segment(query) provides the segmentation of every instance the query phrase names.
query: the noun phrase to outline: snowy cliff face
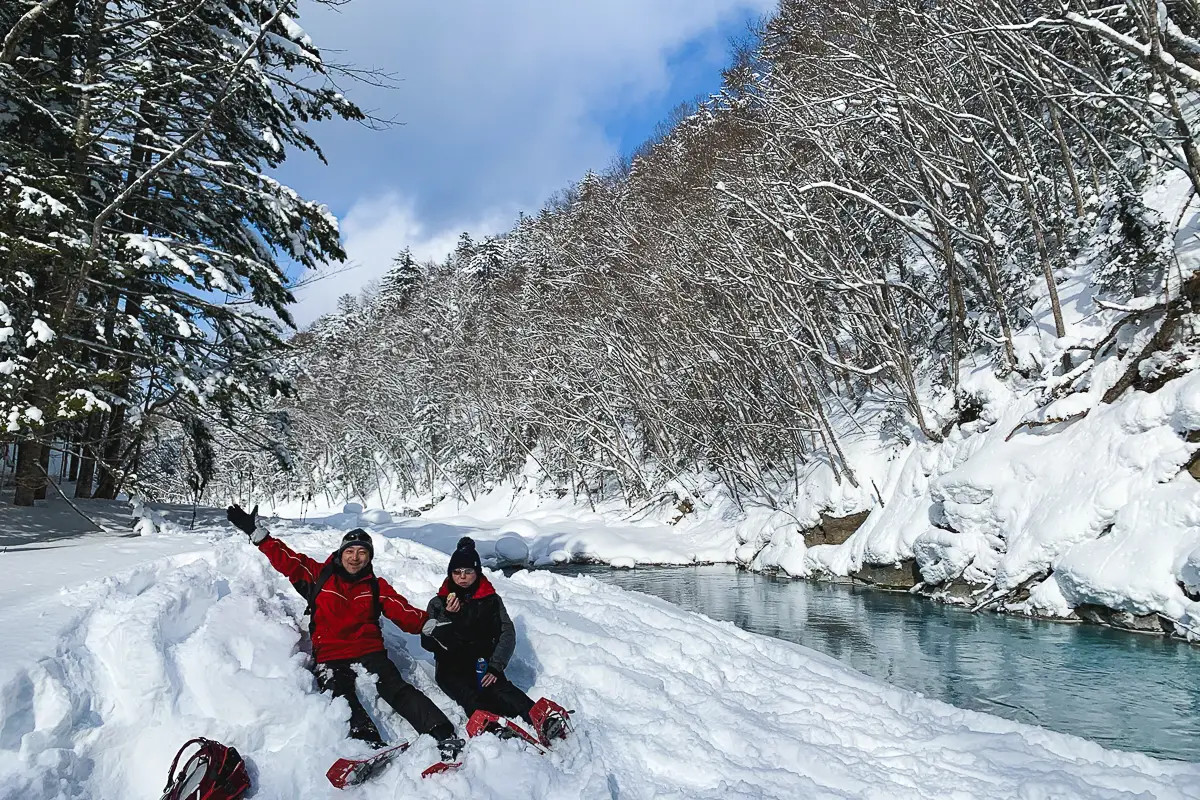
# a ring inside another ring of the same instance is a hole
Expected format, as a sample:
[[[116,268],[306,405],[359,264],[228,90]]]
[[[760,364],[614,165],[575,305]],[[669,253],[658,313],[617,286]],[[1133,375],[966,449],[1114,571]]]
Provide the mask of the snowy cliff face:
[[[1200,484],[1184,469],[1196,447],[1186,440],[1200,425],[1200,373],[1174,380],[1153,394],[1134,391],[1116,404],[1101,405],[1077,421],[1013,432],[1029,410],[1028,398],[992,396],[980,420],[965,430],[955,429],[943,444],[912,445],[892,463],[886,506],[875,509],[860,529],[843,545],[817,545],[804,553],[807,569],[845,576],[867,564],[883,564],[914,559],[927,588],[944,588],[955,582],[973,585],[979,602],[1006,599],[1027,581],[1034,584],[1027,601],[1008,607],[1066,617],[1077,607],[1091,603],[1137,615],[1159,614],[1187,627],[1200,627],[1200,604],[1193,600],[1200,554]]]
[[[882,446],[873,430],[860,433],[851,451],[864,483],[875,480],[883,492],[833,493],[800,498],[797,516],[812,518],[814,510],[844,513],[861,508],[873,509],[862,526],[845,543],[806,547],[798,533],[773,542],[747,561],[753,568],[782,569],[794,575],[851,575],[867,566],[914,562],[925,592],[1009,610],[1071,617],[1092,606],[1104,607],[1098,618],[1110,619],[1113,612],[1149,620],[1141,626],[1200,639],[1200,486],[1191,468],[1200,438],[1200,376],[1186,359],[1196,339],[1192,314],[1179,316],[1174,343],[1146,357],[1162,340],[1164,297],[1142,297],[1116,302],[1100,293],[1096,272],[1104,264],[1098,259],[1077,263],[1059,282],[1068,336],[1048,336],[1048,305],[1044,298],[1033,305],[1031,324],[1015,338],[1026,378],[1016,374],[1000,379],[987,367],[963,371],[962,390],[979,404],[978,418],[951,427],[939,444],[918,438],[904,448]],[[1168,303],[1195,302],[1195,218],[1175,236],[1179,269],[1163,290]],[[1146,200],[1171,218],[1182,218],[1187,197],[1181,186],[1166,183],[1150,192]],[[1167,361],[1182,366],[1169,381],[1159,378],[1157,370]],[[1134,388],[1122,389],[1121,380],[1132,371],[1139,376]],[[1063,353],[1073,354],[1072,368],[1060,376]]]

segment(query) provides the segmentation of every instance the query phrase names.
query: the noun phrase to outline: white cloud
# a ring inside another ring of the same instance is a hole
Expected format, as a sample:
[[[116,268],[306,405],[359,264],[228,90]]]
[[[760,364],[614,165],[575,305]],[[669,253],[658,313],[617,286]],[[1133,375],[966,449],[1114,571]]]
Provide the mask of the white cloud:
[[[356,294],[369,283],[382,277],[392,267],[392,259],[407,246],[418,261],[441,260],[452,251],[461,232],[495,233],[507,227],[511,220],[493,215],[485,215],[467,224],[430,229],[418,219],[413,202],[395,193],[389,193],[380,197],[363,200],[355,204],[341,221],[343,245],[347,253],[346,264],[329,267],[325,277],[308,284],[296,292],[297,302],[291,309],[298,327],[304,328],[318,317],[336,310],[338,298],[345,294]]]
[[[744,21],[773,10],[775,0],[362,0],[354,0],[339,10],[309,6],[301,20],[328,60],[384,69],[400,79],[398,89],[383,90],[352,84],[346,87],[349,95],[378,116],[397,119],[404,125],[381,133],[341,122],[322,124],[316,132],[333,166],[293,165],[284,173],[299,171],[304,193],[341,210],[359,198],[396,190],[418,201],[423,218],[442,221],[475,216],[480,208],[535,209],[551,193],[590,168],[604,168],[616,154],[617,144],[609,133],[624,116],[687,98],[670,98],[673,60],[697,41],[707,45],[685,56],[690,62],[703,61],[714,76],[724,63],[724,31],[739,31]]]
[[[380,117],[396,117],[403,125],[381,133],[342,122],[321,124],[315,132],[331,164],[327,167],[303,160],[288,162],[280,175],[310,198],[344,211],[345,243],[356,268],[304,291],[297,316],[305,322],[334,307],[338,295],[355,291],[386,270],[392,256],[405,246],[444,253],[464,228],[475,235],[509,226],[519,210],[535,212],[552,193],[591,169],[604,169],[619,152],[614,133],[623,130],[624,121],[688,98],[671,96],[673,73],[681,57],[693,68],[699,62],[715,78],[725,59],[724,31],[740,31],[743,21],[774,10],[774,0],[360,0],[354,0],[337,11],[308,5],[300,21],[329,60],[385,69],[400,78],[399,88],[387,91],[350,84],[347,94]]]

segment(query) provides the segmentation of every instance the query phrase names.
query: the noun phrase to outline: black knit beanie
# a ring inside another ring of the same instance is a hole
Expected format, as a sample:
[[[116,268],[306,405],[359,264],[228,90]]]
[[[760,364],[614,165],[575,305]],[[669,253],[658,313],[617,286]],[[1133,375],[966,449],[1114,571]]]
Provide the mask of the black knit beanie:
[[[474,541],[469,537],[464,537],[459,540],[456,550],[450,557],[446,575],[450,577],[455,569],[471,568],[475,569],[476,573],[481,575],[482,571],[480,558],[476,550]]]
[[[351,546],[359,546],[363,547],[367,550],[369,557],[373,560],[374,553],[373,548],[373,544],[370,535],[364,530],[359,527],[345,534],[336,554],[340,557],[344,550]]]

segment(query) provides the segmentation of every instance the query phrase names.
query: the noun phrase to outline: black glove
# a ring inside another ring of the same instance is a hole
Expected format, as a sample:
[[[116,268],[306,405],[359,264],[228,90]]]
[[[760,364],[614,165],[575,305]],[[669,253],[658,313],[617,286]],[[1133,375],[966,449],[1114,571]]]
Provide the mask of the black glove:
[[[240,505],[236,503],[227,508],[227,519],[236,527],[244,532],[249,536],[253,536],[257,523],[256,519],[258,510],[258,504],[254,506],[253,510],[247,513]]]

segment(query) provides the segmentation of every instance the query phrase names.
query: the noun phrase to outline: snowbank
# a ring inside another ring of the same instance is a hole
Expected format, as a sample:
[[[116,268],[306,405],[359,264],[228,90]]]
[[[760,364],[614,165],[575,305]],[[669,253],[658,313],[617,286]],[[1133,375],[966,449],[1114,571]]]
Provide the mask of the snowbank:
[[[491,565],[512,564],[544,565],[571,562],[619,563],[623,566],[733,562],[738,545],[737,531],[726,525],[675,527],[657,520],[629,520],[629,509],[614,504],[596,511],[571,505],[569,500],[552,504],[530,495],[516,519],[504,514],[515,505],[509,489],[501,489],[460,511],[455,503],[446,501],[418,518],[394,518],[389,522],[372,522],[383,517],[372,512],[310,517],[310,523],[342,528],[360,524],[370,531],[384,536],[409,538],[449,555],[463,534],[474,537],[481,560]]]
[[[1200,604],[1187,596],[1188,565],[1200,556],[1200,484],[1182,469],[1197,446],[1185,440],[1189,432],[1200,429],[1200,372],[1171,381],[1153,395],[1135,390],[1116,404],[1095,406],[1085,418],[1055,426],[1021,429],[1008,438],[1033,408],[1031,397],[992,396],[980,421],[953,430],[944,444],[911,445],[898,466],[884,508],[877,508],[846,544],[813,547],[806,554],[812,568],[843,575],[868,563],[883,564],[914,558],[924,581],[931,586],[956,581],[991,587],[996,597],[1047,574],[1054,585],[1036,586],[1031,602],[1013,608],[1061,616],[1086,603],[1141,615],[1161,614],[1190,628],[1200,628]]]
[[[1200,767],[1110,751],[1078,739],[939,704],[868,678],[803,647],[742,632],[654,599],[581,578],[525,571],[508,579],[492,573],[518,628],[518,644],[509,675],[534,695],[551,695],[576,710],[576,735],[543,757],[490,737],[469,742],[461,771],[423,781],[418,772],[435,757],[431,742],[420,740],[411,755],[354,794],[364,798],[719,798],[876,797],[880,798],[1197,797]],[[339,797],[322,775],[334,758],[362,751],[343,737],[348,708],[316,692],[301,643],[299,596],[240,535],[210,542],[198,535],[175,540],[190,553],[164,558],[161,539],[128,539],[136,565],[79,586],[55,573],[65,554],[35,551],[18,554],[30,605],[5,605],[0,611],[9,636],[21,625],[53,629],[56,640],[5,658],[9,671],[0,688],[0,799],[159,798],[168,761],[185,738],[203,733],[238,747],[249,761],[257,800]],[[445,555],[403,538],[379,537],[376,549],[377,569],[415,602],[430,596],[444,574]],[[405,674],[462,725],[463,717],[434,686],[429,656],[414,639],[386,625],[389,648]],[[286,530],[290,543],[316,555],[336,547],[341,531]],[[409,737],[405,723],[371,703],[387,736]]]

